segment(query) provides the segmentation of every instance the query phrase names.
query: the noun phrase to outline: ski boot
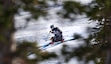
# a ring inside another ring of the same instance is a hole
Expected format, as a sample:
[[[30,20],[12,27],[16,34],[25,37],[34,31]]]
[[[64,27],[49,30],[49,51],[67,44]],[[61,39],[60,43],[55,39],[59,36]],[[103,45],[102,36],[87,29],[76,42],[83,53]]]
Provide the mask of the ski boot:
[[[62,39],[61,42],[62,44],[64,41],[64,39]]]

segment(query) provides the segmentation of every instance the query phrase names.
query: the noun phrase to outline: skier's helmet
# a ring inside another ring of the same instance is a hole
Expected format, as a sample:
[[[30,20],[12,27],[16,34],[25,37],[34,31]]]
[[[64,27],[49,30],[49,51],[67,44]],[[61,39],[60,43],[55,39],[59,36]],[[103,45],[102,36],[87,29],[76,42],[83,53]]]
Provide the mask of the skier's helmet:
[[[53,29],[54,27],[54,25],[51,25],[50,28]]]

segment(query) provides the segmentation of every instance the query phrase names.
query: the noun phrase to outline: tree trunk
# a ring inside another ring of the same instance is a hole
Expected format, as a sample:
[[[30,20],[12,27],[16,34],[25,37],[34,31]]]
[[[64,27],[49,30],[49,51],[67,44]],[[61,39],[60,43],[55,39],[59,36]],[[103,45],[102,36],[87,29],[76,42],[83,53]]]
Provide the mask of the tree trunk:
[[[0,0],[0,6],[2,6],[2,9],[0,9],[1,11],[0,12],[3,11],[2,15],[0,15],[0,64],[11,64],[12,58],[13,58],[11,48],[12,43],[14,43],[13,40],[13,34],[15,30],[14,27],[14,19],[13,21],[14,17],[12,16],[14,16],[12,12],[11,12],[13,8],[13,4],[12,0]]]
[[[108,50],[106,58],[105,64],[111,64],[111,50]]]
[[[108,44],[108,48],[106,57],[105,64],[111,64],[111,29],[110,31],[111,27],[111,17],[109,15],[109,18],[105,19],[105,20],[107,24],[106,23],[107,27],[106,28],[110,34],[108,35],[106,39],[107,39]]]

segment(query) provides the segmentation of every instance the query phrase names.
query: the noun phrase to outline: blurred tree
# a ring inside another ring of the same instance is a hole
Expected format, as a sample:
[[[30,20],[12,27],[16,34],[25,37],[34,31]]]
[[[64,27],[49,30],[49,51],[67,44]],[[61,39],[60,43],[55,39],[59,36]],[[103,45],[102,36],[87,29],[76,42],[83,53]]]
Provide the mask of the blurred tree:
[[[19,29],[16,29],[14,26],[15,22],[14,17],[14,15],[19,14],[19,10],[22,9],[22,10],[30,12],[32,17],[27,20],[28,21],[32,18],[36,19],[40,16],[44,16],[46,15],[46,11],[43,10],[39,7],[43,7],[47,8],[47,6],[45,2],[45,0],[40,1],[36,0],[0,0],[0,64],[19,64],[17,63],[22,64],[35,64],[38,62],[36,61],[41,61],[41,60],[50,58],[51,57],[56,57],[56,55],[54,53],[50,54],[46,52],[43,52],[39,50],[38,49],[35,43],[36,42],[31,43],[27,42],[23,41],[25,42],[18,44],[20,45],[16,45],[16,41],[15,43],[13,36],[15,31]],[[35,54],[35,56],[38,56],[34,59],[28,59],[28,56],[31,54]]]
[[[86,14],[87,17],[91,19],[88,20],[98,21],[98,26],[99,28],[94,27],[93,29],[95,29],[95,33],[94,34],[90,34],[88,38],[84,38],[77,34],[74,37],[79,40],[82,39],[85,43],[85,45],[83,47],[82,45],[79,47],[73,49],[75,50],[70,51],[70,52],[66,50],[67,46],[64,46],[62,51],[62,55],[63,54],[65,58],[66,56],[66,61],[67,61],[76,56],[80,60],[84,60],[85,62],[85,64],[89,63],[88,62],[93,60],[95,64],[111,64],[111,40],[111,29],[110,31],[111,23],[111,4],[110,0],[93,0],[92,2],[86,5],[87,4],[81,4],[80,2],[70,1],[63,1],[63,10],[58,12],[57,14],[60,15],[64,18],[74,19],[75,17],[75,15],[81,15]],[[34,64],[39,61],[50,58],[51,57],[58,57],[53,53],[54,54],[50,54],[46,52],[41,52],[38,48],[34,42],[32,43],[24,41],[23,43],[19,43],[19,44],[15,46],[15,42],[13,38],[13,35],[16,30],[17,30],[14,26],[14,21],[15,23],[14,16],[14,15],[19,14],[19,10],[21,9],[23,10],[31,13],[31,17],[26,20],[28,21],[32,18],[37,19],[41,16],[46,16],[47,14],[47,10],[44,8],[48,8],[48,5],[46,0],[0,0],[0,64],[12,64],[12,63],[16,64],[19,62],[21,62],[21,64]],[[26,58],[31,54],[35,54],[33,55],[38,56],[34,59],[30,59]],[[17,63],[12,59],[18,59]],[[54,0],[54,2],[60,1],[58,0]]]
[[[96,27],[92,28],[93,29],[96,31],[92,31],[95,33],[89,35],[89,38],[85,39],[83,37],[83,41],[84,41],[86,45],[85,46],[81,46],[77,48],[75,48],[75,51],[68,53],[67,53],[64,55],[69,54],[69,59],[67,57],[67,61],[68,60],[73,57],[73,56],[77,56],[79,59],[80,60],[84,60],[85,62],[85,64],[86,64],[90,61],[93,60],[95,64],[111,64],[111,40],[110,42],[111,38],[111,14],[110,10],[111,12],[111,4],[110,0],[93,0],[92,2],[86,5],[86,4],[84,5],[77,2],[71,1],[64,1],[63,11],[64,9],[65,11],[64,13],[59,12],[59,14],[64,16],[66,18],[71,18],[70,15],[73,14],[86,14],[86,16],[90,19],[88,20],[98,21],[98,23]],[[64,52],[68,52],[66,51],[64,50]],[[88,30],[89,32],[89,29]]]
[[[13,12],[14,12],[13,9],[13,2],[10,0],[0,0],[0,63],[3,64],[11,64],[12,55],[11,54],[12,50],[11,52],[11,46],[14,42],[13,41],[13,36],[12,38],[13,35],[14,30],[15,31],[14,27],[14,23],[13,20],[14,22],[13,17],[14,17]]]

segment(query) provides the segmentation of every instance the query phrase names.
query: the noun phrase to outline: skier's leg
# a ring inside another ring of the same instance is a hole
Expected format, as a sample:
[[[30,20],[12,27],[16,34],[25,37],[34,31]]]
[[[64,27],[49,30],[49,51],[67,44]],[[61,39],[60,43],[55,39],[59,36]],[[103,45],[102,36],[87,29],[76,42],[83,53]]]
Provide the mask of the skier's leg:
[[[61,41],[63,39],[62,34],[58,34],[58,40]]]
[[[51,43],[49,44],[53,44],[54,42],[54,37],[51,37],[50,41],[51,39]]]
[[[54,38],[54,42],[58,42],[58,39],[57,34]]]
[[[62,34],[60,34],[59,38],[61,42],[65,42],[64,41]]]
[[[57,38],[57,36],[55,36],[51,38],[52,42],[49,44],[53,44],[53,43],[58,41]]]

